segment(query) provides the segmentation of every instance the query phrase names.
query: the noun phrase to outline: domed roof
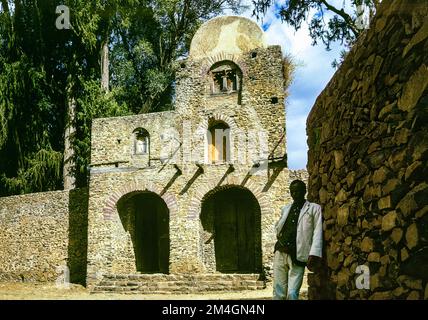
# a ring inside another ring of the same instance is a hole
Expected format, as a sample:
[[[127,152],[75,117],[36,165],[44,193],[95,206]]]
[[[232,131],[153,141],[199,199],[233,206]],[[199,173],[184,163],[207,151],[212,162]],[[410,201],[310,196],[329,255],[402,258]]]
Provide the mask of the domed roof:
[[[231,54],[239,54],[261,47],[266,47],[266,43],[264,34],[261,28],[253,21],[245,17],[231,16],[223,16],[214,18],[204,23],[195,34],[192,40],[189,56],[193,59],[198,59],[214,55],[221,52]]]

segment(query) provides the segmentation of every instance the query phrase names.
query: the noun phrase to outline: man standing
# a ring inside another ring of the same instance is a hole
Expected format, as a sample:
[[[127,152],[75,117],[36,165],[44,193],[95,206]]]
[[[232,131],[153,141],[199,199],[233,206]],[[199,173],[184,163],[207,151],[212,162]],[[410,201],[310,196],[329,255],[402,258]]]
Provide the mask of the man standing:
[[[290,194],[293,199],[293,203],[282,208],[281,218],[275,225],[277,240],[274,251],[273,296],[273,300],[297,300],[302,283],[306,264],[312,272],[320,261],[322,254],[322,215],[320,205],[309,202],[305,200],[306,186],[304,182],[300,180],[293,180],[290,185]]]

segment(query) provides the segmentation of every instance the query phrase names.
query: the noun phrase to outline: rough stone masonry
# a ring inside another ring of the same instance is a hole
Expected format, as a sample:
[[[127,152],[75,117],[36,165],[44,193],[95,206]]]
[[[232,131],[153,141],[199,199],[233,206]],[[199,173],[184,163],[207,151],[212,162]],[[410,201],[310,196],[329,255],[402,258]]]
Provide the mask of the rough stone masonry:
[[[86,278],[87,226],[87,216],[88,192],[86,188],[77,190],[46,192],[0,198],[0,281],[16,281],[55,282],[59,277],[64,276],[67,267],[69,271],[69,278],[65,279],[73,283],[85,284]]]
[[[384,1],[370,27],[347,56],[342,65],[315,103],[307,122],[307,130],[309,146],[309,194],[311,199],[323,206],[326,267],[323,274],[309,275],[309,298],[356,299],[428,299],[428,89],[428,4],[425,0],[417,1]],[[358,289],[356,269],[362,264],[370,268],[369,288]]]

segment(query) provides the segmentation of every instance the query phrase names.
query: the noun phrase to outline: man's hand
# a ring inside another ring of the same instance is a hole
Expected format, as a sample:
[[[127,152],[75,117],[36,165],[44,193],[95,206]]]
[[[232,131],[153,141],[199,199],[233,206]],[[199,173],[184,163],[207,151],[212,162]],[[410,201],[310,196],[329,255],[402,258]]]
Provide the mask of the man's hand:
[[[320,257],[311,255],[308,258],[307,264],[307,268],[312,272],[320,272],[322,265],[322,260]]]

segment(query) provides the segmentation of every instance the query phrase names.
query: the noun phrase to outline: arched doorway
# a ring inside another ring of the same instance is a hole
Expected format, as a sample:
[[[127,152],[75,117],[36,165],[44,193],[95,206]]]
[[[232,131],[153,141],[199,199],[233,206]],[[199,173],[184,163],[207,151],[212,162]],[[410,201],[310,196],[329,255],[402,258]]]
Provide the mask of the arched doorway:
[[[247,189],[234,186],[230,186],[210,193],[203,199],[201,215],[201,220],[203,228],[213,234],[215,261],[216,270],[225,273],[252,273],[261,271],[261,219],[259,203],[252,193]]]
[[[118,212],[125,230],[131,234],[134,249],[136,264],[136,271],[144,273],[169,273],[169,211],[167,206],[163,199],[155,193],[149,192],[137,192],[126,195],[119,200],[117,204]]]

